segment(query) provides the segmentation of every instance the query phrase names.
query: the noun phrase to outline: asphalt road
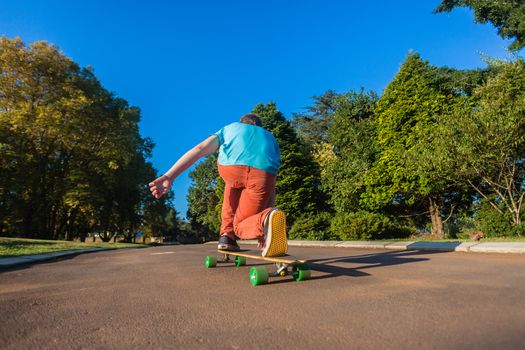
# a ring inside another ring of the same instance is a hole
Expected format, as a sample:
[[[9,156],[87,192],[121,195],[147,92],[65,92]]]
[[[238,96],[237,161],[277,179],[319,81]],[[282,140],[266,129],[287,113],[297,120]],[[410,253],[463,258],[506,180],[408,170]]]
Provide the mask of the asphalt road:
[[[274,279],[267,285],[253,287],[249,282],[249,266],[238,268],[222,265],[214,269],[204,268],[204,256],[214,253],[214,245],[172,246],[91,253],[67,259],[18,268],[0,272],[0,349],[242,349],[523,349],[525,342],[525,255],[368,250],[336,248],[291,248],[291,254],[312,260],[312,280],[297,283],[290,277]],[[252,259],[247,265],[264,264]]]

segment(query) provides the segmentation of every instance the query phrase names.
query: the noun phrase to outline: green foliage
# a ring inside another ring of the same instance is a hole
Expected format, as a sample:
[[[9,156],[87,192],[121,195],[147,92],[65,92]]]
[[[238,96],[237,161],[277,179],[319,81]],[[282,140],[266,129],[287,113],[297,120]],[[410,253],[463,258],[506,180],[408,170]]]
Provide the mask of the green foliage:
[[[329,144],[333,147],[334,156],[333,160],[323,168],[322,177],[323,188],[330,196],[330,202],[337,212],[347,212],[360,209],[360,198],[365,188],[365,181],[368,171],[373,165],[377,151],[375,143],[375,129],[373,124],[374,110],[377,99],[377,95],[373,92],[367,92],[360,90],[359,92],[351,91],[339,96],[329,131]]]
[[[313,105],[306,108],[306,112],[293,114],[294,116],[291,123],[300,139],[308,145],[313,145],[319,143],[324,143],[328,142],[328,130],[331,124],[333,115],[337,107],[337,101],[339,97],[339,94],[332,90],[328,90],[322,95],[313,97],[314,102]]]
[[[151,156],[153,141],[141,137],[139,133],[140,109],[131,106],[124,100],[115,96],[103,88],[91,69],[82,68],[61,53],[56,47],[43,42],[37,42],[27,46],[19,39],[12,40],[2,37],[0,41],[0,139],[0,235],[4,232],[46,238],[63,238],[84,237],[89,232],[97,231],[108,240],[116,234],[136,232],[141,225],[148,225],[144,220],[145,206],[150,195],[146,185],[155,175],[155,170],[146,159]]]
[[[496,210],[493,207],[488,200],[482,200],[479,204],[479,209],[475,212],[476,225],[476,229],[482,231],[485,237],[489,238],[492,237],[521,237],[525,236],[525,225],[523,224],[516,225],[512,223],[512,219],[508,213],[502,214]]]
[[[305,112],[298,113],[294,114],[291,124],[295,129],[300,140],[305,149],[304,153],[309,153],[315,165],[311,172],[315,175],[314,182],[316,188],[317,210],[332,210],[329,201],[330,196],[323,182],[329,168],[335,159],[332,146],[329,142],[329,129],[333,121],[333,116],[338,107],[339,94],[332,90],[328,90],[322,95],[313,97],[313,104],[305,108]]]
[[[449,181],[442,175],[443,171],[453,171],[453,169],[437,168],[433,166],[433,157],[439,156],[431,146],[434,138],[442,137],[435,132],[441,115],[455,109],[465,98],[464,93],[457,90],[449,83],[455,79],[450,78],[444,79],[444,71],[432,66],[417,54],[410,54],[395,77],[385,90],[383,96],[379,99],[375,110],[378,153],[376,161],[368,173],[365,181],[366,187],[361,203],[374,210],[402,205],[408,208],[427,205],[432,221],[432,233],[438,238],[442,238],[444,233],[442,216],[444,208],[456,206],[458,192],[453,181]]]
[[[394,237],[407,236],[408,232],[398,228],[390,218],[383,214],[379,213],[374,213],[366,211],[356,211],[358,212],[346,213],[337,213],[331,223],[331,230],[338,240],[360,240],[381,239]]]
[[[364,199],[365,203],[372,208],[378,208],[389,205],[399,193],[406,198],[408,204],[414,204],[422,196],[427,196],[442,189],[443,184],[435,180],[435,174],[423,174],[418,171],[418,158],[410,156],[419,154],[421,144],[427,143],[426,137],[434,125],[436,119],[448,102],[447,95],[441,92],[429,84],[429,76],[432,72],[432,67],[417,54],[411,54],[407,58],[397,75],[387,87],[383,95],[377,103],[376,114],[377,142],[380,150],[379,159],[368,175],[367,180],[367,195]]]
[[[489,65],[488,67],[482,69],[466,70],[459,70],[446,67],[434,67],[432,74],[428,77],[431,85],[436,87],[441,91],[447,91],[454,96],[471,96],[475,88],[479,86],[496,73],[497,69],[493,66]]]
[[[288,234],[288,239],[307,240],[330,240],[335,238],[331,231],[331,221],[333,217],[333,214],[326,212],[321,212],[319,213],[313,213],[306,214],[300,217],[295,221]]]
[[[492,23],[497,29],[500,36],[505,39],[514,39],[509,48],[512,50],[518,50],[525,47],[525,2],[522,0],[444,0],[435,10],[435,12],[449,12],[458,7],[469,7],[474,11],[475,17],[475,21],[482,24],[488,22]]]
[[[436,140],[440,148],[442,157],[435,160],[438,165],[454,169],[454,178],[470,185],[480,197],[485,198],[500,215],[507,216],[513,224],[520,225],[523,217],[523,200],[525,196],[525,164],[522,159],[525,152],[525,63],[522,59],[514,62],[499,62],[496,68],[497,73],[491,77],[486,82],[475,89],[471,101],[458,108],[442,125],[440,131],[442,137]]]
[[[304,214],[314,212],[320,205],[318,200],[320,191],[316,182],[316,166],[309,152],[300,141],[295,131],[290,124],[276,107],[274,103],[271,102],[266,105],[260,104],[253,109],[253,112],[261,116],[263,127],[273,133],[277,140],[280,146],[281,158],[281,164],[277,179],[276,190],[276,200],[275,205],[287,213],[287,221],[290,225],[299,217]]]
[[[253,111],[261,115],[264,127],[274,134],[280,145],[282,166],[278,175],[276,205],[287,213],[291,239],[342,240],[406,237],[409,231],[405,225],[422,230],[429,228],[428,212],[432,218],[432,229],[446,226],[449,236],[458,236],[465,228],[482,230],[487,237],[520,236],[525,234],[523,222],[525,191],[525,63],[521,58],[510,62],[491,61],[487,69],[463,70],[432,66],[416,54],[410,54],[381,97],[362,89],[341,94],[330,91],[313,98],[313,104],[289,122],[273,103],[257,105]],[[90,68],[81,68],[52,45],[40,42],[27,46],[19,39],[10,40],[4,37],[0,39],[0,226],[0,234],[25,235],[44,238],[85,237],[88,232],[98,232],[105,241],[122,234],[130,242],[139,229],[149,236],[170,236],[185,242],[200,242],[217,238],[224,185],[218,174],[215,154],[198,164],[190,174],[192,185],[188,193],[188,223],[180,223],[172,204],[172,194],[157,201],[150,195],[146,184],[157,176],[148,160],[155,145],[139,133],[140,110],[104,89]],[[456,7],[470,6],[479,22],[490,21],[498,28],[502,37],[514,39],[512,49],[524,47],[522,24],[524,6],[522,1],[459,1],[443,1],[437,12],[449,11]]]
[[[187,195],[188,203],[188,217],[198,239],[208,240],[217,237],[220,227],[220,210],[218,213],[222,198],[222,192],[218,193],[218,183],[220,179],[217,167],[217,153],[211,155],[197,165],[190,173],[190,179],[193,181]]]

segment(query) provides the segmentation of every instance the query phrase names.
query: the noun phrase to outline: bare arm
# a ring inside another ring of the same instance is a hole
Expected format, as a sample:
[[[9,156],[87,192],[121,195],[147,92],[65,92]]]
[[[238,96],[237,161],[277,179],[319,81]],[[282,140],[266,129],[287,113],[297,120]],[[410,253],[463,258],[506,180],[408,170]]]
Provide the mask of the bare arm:
[[[168,177],[172,181],[188,168],[201,158],[207,156],[211,154],[217,150],[219,146],[219,142],[218,137],[214,135],[209,137],[187,152],[181,157],[176,162],[164,175]]]
[[[149,184],[150,190],[155,198],[159,198],[168,192],[173,182],[177,177],[201,158],[209,155],[216,151],[220,144],[217,136],[212,135],[191,149],[178,159],[175,163],[166,173]]]

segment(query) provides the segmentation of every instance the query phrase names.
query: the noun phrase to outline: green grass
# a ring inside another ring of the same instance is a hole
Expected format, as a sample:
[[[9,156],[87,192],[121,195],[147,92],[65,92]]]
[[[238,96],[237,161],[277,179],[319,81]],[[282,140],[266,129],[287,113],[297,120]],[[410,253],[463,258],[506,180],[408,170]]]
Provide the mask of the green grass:
[[[484,238],[479,242],[525,242],[525,237],[495,237],[493,238]]]
[[[47,253],[65,250],[109,247],[114,248],[124,248],[141,246],[140,244],[118,243],[106,243],[100,242],[90,243],[86,243],[70,241],[45,240],[14,238],[6,238],[0,237],[0,259],[3,258]]]

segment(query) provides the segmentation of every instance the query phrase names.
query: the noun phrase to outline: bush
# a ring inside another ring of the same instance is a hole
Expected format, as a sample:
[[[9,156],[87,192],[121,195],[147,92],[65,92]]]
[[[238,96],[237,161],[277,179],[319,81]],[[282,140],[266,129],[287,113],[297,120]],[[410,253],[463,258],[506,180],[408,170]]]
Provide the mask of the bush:
[[[326,212],[322,212],[317,214],[309,214],[303,215],[296,220],[289,231],[289,239],[321,240],[329,240],[336,239],[330,229],[331,222],[333,215]]]
[[[361,240],[380,239],[398,237],[407,237],[409,234],[409,230],[398,226],[387,216],[383,214],[364,211],[359,211],[352,213],[341,213],[336,215],[333,219],[331,225],[331,230],[338,240]]]
[[[479,208],[475,215],[476,217],[476,229],[481,231],[484,233],[484,237],[510,237],[523,236],[525,233],[525,224],[517,225],[513,225],[510,215],[503,215],[493,208],[486,200],[480,202]]]
[[[469,239],[469,234],[473,232],[477,231],[474,219],[470,211],[464,211],[452,216],[449,220],[445,222],[445,238],[450,239]]]

